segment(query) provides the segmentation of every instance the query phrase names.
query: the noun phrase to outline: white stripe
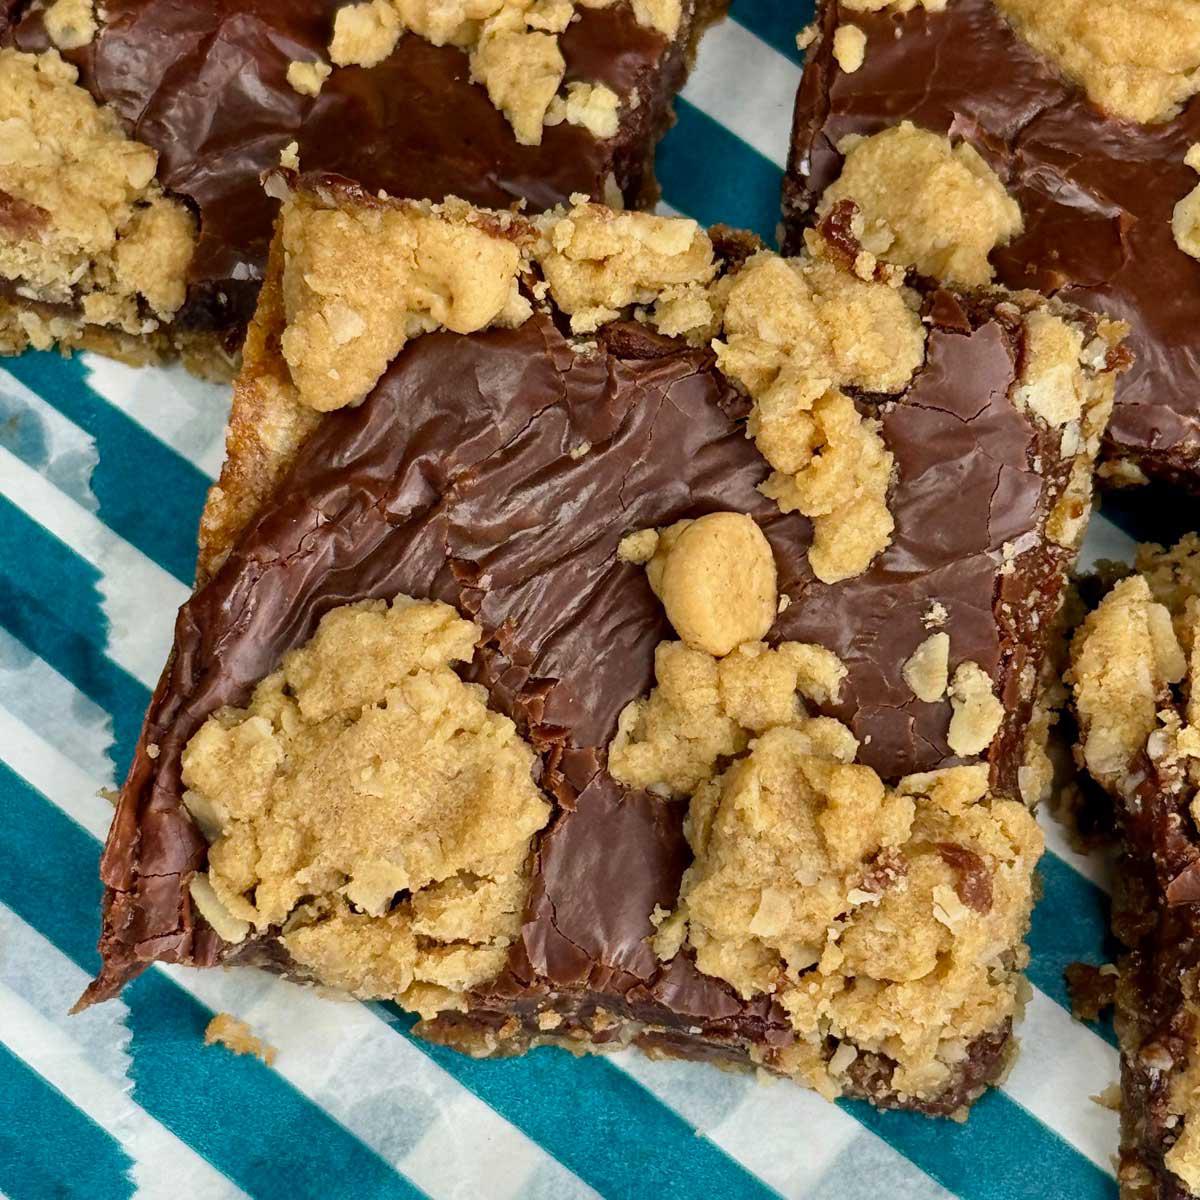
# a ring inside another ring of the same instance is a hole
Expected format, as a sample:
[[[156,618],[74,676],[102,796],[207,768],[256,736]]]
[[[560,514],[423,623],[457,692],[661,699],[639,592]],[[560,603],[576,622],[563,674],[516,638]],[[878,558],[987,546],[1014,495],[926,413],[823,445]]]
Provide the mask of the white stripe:
[[[800,1086],[784,1080],[763,1081],[740,1073],[717,1072],[702,1064],[673,1061],[653,1062],[629,1049],[608,1058],[730,1156],[789,1200],[801,1200],[812,1192],[848,1149],[855,1146],[886,1164],[887,1177],[901,1194],[918,1194],[931,1200],[947,1195],[929,1176],[848,1114]],[[841,1192],[838,1200],[877,1200],[879,1176],[861,1178],[861,1191]]]
[[[188,595],[189,589],[108,528],[100,520],[5,448],[0,447],[0,492],[99,571],[98,587],[104,612],[110,622],[108,656],[149,688],[153,689],[171,646],[171,624],[175,611]]]
[[[65,1020],[65,999],[79,994],[87,982],[85,973],[10,910],[0,904],[0,932],[6,952],[0,963],[0,1036],[8,1048],[118,1142],[132,1161],[130,1175],[142,1200],[163,1200],[175,1196],[193,1196],[201,1200],[233,1200],[245,1193],[131,1099],[132,1084],[124,1070],[123,1042],[113,1068],[112,1046],[96,1046],[88,1035],[129,1038],[128,1031],[114,1025],[128,1014],[119,1002],[106,1013],[96,1010]],[[30,965],[37,965],[14,979],[11,972]]]
[[[1093,511],[1080,553],[1077,569],[1081,572],[1091,571],[1099,560],[1106,560],[1132,562],[1137,542],[1104,516],[1100,507]],[[1098,504],[1102,506],[1102,496]]]
[[[1049,806],[1042,804],[1037,813],[1037,820],[1043,832],[1047,851],[1068,864],[1089,881],[1106,891],[1111,891],[1112,865],[1116,848],[1099,849],[1091,853],[1082,853],[1071,845],[1069,833],[1063,824],[1049,810]]]
[[[106,711],[77,691],[71,683],[4,629],[0,627],[0,705],[21,712],[23,719],[89,776],[106,780],[111,777],[112,765],[107,753],[113,741],[111,720]]]
[[[551,1182],[553,1194],[566,1200],[590,1200],[595,1193],[514,1126],[507,1123],[403,1037],[395,1034],[375,1011],[356,1002],[333,1000],[254,970],[223,972],[161,967],[184,990],[212,1010],[229,1012],[250,1024],[255,1033],[280,1051],[275,1067],[289,1082],[434,1198],[484,1195],[504,1200],[522,1195],[524,1182],[535,1173]],[[112,812],[95,794],[96,783],[8,711],[0,709],[0,743],[10,766],[93,836],[103,838]],[[424,1118],[430,1122],[413,1145],[406,1135]],[[407,1095],[410,1120],[399,1119],[396,1107]]]
[[[191,375],[180,365],[154,370],[129,366],[98,354],[87,353],[82,356],[89,385],[98,395],[190,461],[209,477],[216,479],[223,461],[225,433],[232,391],[231,387],[202,381]]]
[[[0,443],[11,446],[25,446],[37,460],[35,466],[39,472],[91,512],[99,507],[90,487],[91,474],[98,460],[94,439],[7,371],[0,368]]]
[[[711,27],[700,40],[696,61],[681,94],[684,98],[732,132],[782,169],[785,165],[790,138],[793,108],[802,70],[733,19],[727,19]],[[747,103],[748,91],[752,89],[754,103]]]
[[[1119,1142],[1119,1115],[1091,1100],[1119,1079],[1118,1051],[1035,988],[1017,1030],[1021,1045],[1013,1069],[1003,1085],[1004,1092],[1106,1173],[1114,1175],[1113,1158]]]

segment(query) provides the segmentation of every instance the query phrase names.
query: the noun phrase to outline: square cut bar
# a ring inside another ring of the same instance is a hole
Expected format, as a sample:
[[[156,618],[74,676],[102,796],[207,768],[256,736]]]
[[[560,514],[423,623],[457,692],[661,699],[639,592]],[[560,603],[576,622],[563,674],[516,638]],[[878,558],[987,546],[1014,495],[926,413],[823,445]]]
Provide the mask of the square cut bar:
[[[393,195],[438,200],[450,194],[499,209],[521,203],[538,212],[578,194],[633,207],[654,204],[653,157],[703,27],[723,12],[724,0],[456,0],[441,4],[422,0],[279,0],[271,5],[238,0],[190,5],[176,0],[121,0],[94,7],[91,0],[0,0],[0,121],[6,122],[6,152],[0,168],[0,352],[13,353],[28,345],[96,348],[138,362],[177,354],[199,372],[229,377],[262,281],[276,205],[261,189],[261,173],[297,155],[306,168],[340,173]]]
[[[1179,1200],[1200,1195],[1200,872],[1200,638],[1200,538],[1190,534],[1170,550],[1150,544],[1139,549],[1136,572],[1116,584],[1073,636],[1068,682],[1080,732],[1078,763],[1113,797],[1120,848],[1114,897],[1113,931],[1127,948],[1116,981],[1116,1025],[1121,1051],[1122,1139],[1119,1178],[1125,1200]]]
[[[1119,331],[1091,314],[1028,294],[931,288],[885,267],[860,279],[845,208],[803,255],[786,260],[727,230],[585,204],[535,217],[382,199],[334,178],[274,173],[267,185],[285,201],[235,397],[226,464],[202,521],[200,586],[178,615],[174,652],[155,694],[104,853],[103,968],[84,1001],[104,1000],[152,961],[256,965],[397,1002],[421,1014],[420,1032],[473,1054],[514,1054],[540,1042],[763,1066],[821,1090],[941,1115],[960,1113],[1006,1068],[1041,836],[1026,804],[1045,785],[1047,714],[1037,706],[1039,674],[1089,507],[1092,470],[1120,365]],[[1073,397],[1073,413],[1041,416],[1047,395]]]
[[[1200,195],[1193,147],[1200,139],[1200,10],[1189,0],[1055,0],[949,0],[943,3],[822,0],[797,100],[784,199],[785,245],[796,248],[804,230],[821,217],[826,190],[860,199],[869,230],[863,240],[889,261],[911,262],[924,251],[925,269],[960,280],[973,270],[1012,288],[1032,288],[1128,322],[1134,366],[1120,383],[1101,474],[1120,482],[1143,482],[1148,475],[1200,491],[1200,241],[1196,233]],[[925,221],[954,241],[973,243],[973,254],[936,253],[919,227]],[[989,177],[1016,208],[1007,213],[987,204],[982,177]],[[883,173],[876,205],[867,203],[871,175]],[[931,136],[952,141],[955,153],[934,154]]]

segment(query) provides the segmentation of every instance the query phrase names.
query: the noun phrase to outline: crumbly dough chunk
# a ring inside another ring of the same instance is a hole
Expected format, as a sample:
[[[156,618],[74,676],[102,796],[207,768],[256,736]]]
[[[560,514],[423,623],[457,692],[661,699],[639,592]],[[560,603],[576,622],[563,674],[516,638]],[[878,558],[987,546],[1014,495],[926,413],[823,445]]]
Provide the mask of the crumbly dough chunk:
[[[547,110],[544,123],[551,126],[565,122],[586,127],[597,139],[606,139],[615,136],[619,127],[619,95],[606,85],[572,81],[567,87],[565,96],[555,96]]]
[[[986,769],[957,768],[906,779],[893,791],[870,769],[830,754],[799,729],[783,726],[762,732],[744,758],[694,790],[685,829],[696,859],[683,878],[678,909],[661,923],[654,947],[665,958],[690,944],[700,970],[726,980],[744,997],[772,993],[788,1014],[799,1040],[776,1064],[831,1098],[842,1090],[845,1071],[863,1050],[883,1054],[897,1062],[894,1087],[918,1097],[938,1095],[970,1040],[998,1027],[1016,1012],[1035,867],[1043,847],[1040,831],[1023,804],[987,796]]]
[[[850,386],[891,394],[903,390],[923,361],[925,332],[903,289],[859,279],[822,258],[784,260],[764,252],[752,258],[733,280],[724,309],[724,339],[715,344],[721,370],[748,390],[755,403],[748,427],[759,449],[775,471],[762,489],[784,512],[797,510],[814,520],[814,538],[808,557],[815,575],[829,584],[861,573],[890,542],[894,522],[886,504],[893,463],[880,435],[878,422],[860,413],[852,400],[839,389]]]
[[[1099,781],[1118,788],[1131,765],[1157,727],[1157,714],[1171,684],[1183,679],[1187,664],[1172,623],[1170,609],[1155,600],[1146,579],[1137,574],[1119,582],[1076,631],[1071,645],[1071,662],[1065,678],[1072,688],[1081,730],[1082,753],[1089,772]]]
[[[1200,9],[1190,0],[1056,0],[994,0],[1022,37],[1037,51],[1051,59],[1066,75],[1080,85],[1095,104],[1113,115],[1142,123],[1168,120],[1200,87]]]
[[[370,0],[364,3],[351,4],[338,9],[335,15],[333,37],[329,47],[330,60],[337,66],[357,65],[368,68],[375,66],[390,55],[401,35],[401,21],[396,7],[388,0]]]
[[[249,1024],[231,1014],[222,1012],[215,1015],[205,1029],[204,1040],[205,1045],[222,1044],[237,1055],[253,1055],[269,1066],[274,1063],[277,1053],[274,1047],[266,1044],[254,1034]]]
[[[858,27],[850,24],[843,24],[835,30],[833,42],[833,55],[844,73],[855,73],[864,63],[867,40],[865,33]]]
[[[721,658],[744,642],[758,642],[767,634],[778,612],[776,568],[771,546],[751,516],[723,511],[676,524],[658,533],[647,567],[649,582],[662,603],[674,629],[689,647]]]
[[[43,21],[46,32],[55,46],[62,51],[79,49],[91,43],[98,28],[95,10],[94,0],[54,0],[44,10]]]
[[[285,203],[280,225],[285,257],[283,288],[287,322],[280,344],[303,402],[321,412],[360,402],[398,351],[412,336],[441,327],[466,334],[493,325],[519,325],[532,311],[517,289],[522,253],[514,238],[484,220],[490,216],[454,200],[442,205],[395,202],[344,209],[319,207],[302,198]]]
[[[571,318],[571,329],[577,333],[590,332],[620,315],[620,310],[631,305],[651,305],[668,289],[705,286],[712,281],[717,271],[712,244],[706,232],[691,219],[661,217],[646,213],[618,212],[581,201],[565,214],[550,214],[537,220],[543,235],[536,253],[556,305]],[[705,307],[703,321],[711,320],[712,309]]]
[[[806,696],[819,703],[836,698],[847,669],[833,653],[813,644],[785,643],[772,650],[760,642],[746,642],[720,660],[680,642],[662,642],[655,651],[656,685],[647,699],[631,702],[620,714],[617,733],[609,750],[609,770],[619,781],[668,795],[688,795],[711,776],[718,759],[743,753],[752,736],[774,727],[794,727],[829,757],[851,762],[858,746],[850,731],[834,720],[809,717],[800,699]]]
[[[113,112],[97,106],[86,90],[76,84],[77,71],[52,49],[36,56],[2,48],[0,52],[0,222],[6,235],[0,242],[0,275],[17,282],[19,294],[29,299],[78,307],[87,323],[112,327],[132,335],[149,333],[174,314],[184,301],[186,270],[194,250],[194,221],[184,206],[166,197],[154,177],[158,158],[153,150],[127,138]],[[36,346],[49,341],[31,326],[25,332]],[[17,315],[26,326],[38,319],[32,314]],[[141,312],[143,304],[156,315],[148,317]]]
[[[362,996],[389,997],[422,1011],[437,1011],[466,989],[496,974],[519,927],[531,837],[546,823],[550,809],[533,781],[534,755],[508,719],[488,710],[484,688],[462,682],[450,664],[469,660],[481,631],[444,604],[400,597],[390,606],[379,600],[348,605],[326,614],[309,644],[286,655],[281,669],[258,684],[247,710],[219,710],[193,736],[182,757],[186,804],[211,843],[207,873],[195,876],[234,920],[260,932],[281,925],[287,951],[319,980]]]
[[[1200,258],[1200,183],[1174,206],[1172,218],[1172,229],[1175,242],[1180,249],[1195,258]],[[1200,172],[1200,143],[1195,143],[1188,151],[1185,157],[1185,164]]]
[[[286,75],[289,85],[300,94],[311,96],[318,95],[325,81],[333,71],[329,64],[318,62],[294,61],[289,64]]]
[[[842,172],[821,198],[817,213],[824,217],[836,203],[851,198],[860,209],[861,231],[855,226],[863,249],[888,263],[914,267],[923,275],[971,287],[989,283],[994,273],[988,257],[995,247],[1006,243],[1023,229],[1020,210],[997,176],[968,142],[958,142],[906,122],[869,137],[851,135],[838,146],[845,156]]]
[[[947,739],[948,744],[956,755],[971,756],[984,752],[999,730],[1004,714],[1003,704],[994,693],[991,679],[976,662],[967,661],[958,666],[949,687],[952,713]]]
[[[944,698],[949,680],[948,666],[950,645],[950,636],[942,631],[930,635],[916,649],[903,666],[902,676],[917,698],[928,703],[934,703]]]

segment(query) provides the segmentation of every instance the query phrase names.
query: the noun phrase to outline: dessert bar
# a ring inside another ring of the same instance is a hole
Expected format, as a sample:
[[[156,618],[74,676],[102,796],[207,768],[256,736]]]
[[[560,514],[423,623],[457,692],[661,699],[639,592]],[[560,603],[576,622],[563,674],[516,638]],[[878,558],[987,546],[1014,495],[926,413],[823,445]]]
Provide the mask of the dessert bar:
[[[943,280],[1034,288],[1129,323],[1134,366],[1119,384],[1102,473],[1117,482],[1143,482],[1148,475],[1200,490],[1200,189],[1200,100],[1200,9],[1189,0],[1130,3],[1095,0],[823,0],[797,100],[784,203],[787,245],[797,247],[803,232],[841,198],[854,197],[864,212],[863,245],[888,261],[912,265]],[[938,243],[946,228],[970,232],[969,247],[952,253]]]
[[[1170,551],[1153,545],[1140,548],[1136,572],[1116,584],[1074,634],[1068,680],[1080,731],[1078,762],[1113,798],[1121,849],[1114,900],[1113,929],[1129,950],[1121,962],[1116,990],[1116,1026],[1121,1047],[1122,1139],[1119,1173],[1123,1196],[1135,1200],[1179,1200],[1200,1195],[1200,925],[1200,835],[1197,831],[1200,761],[1200,538],[1191,534]]]
[[[721,0],[281,0],[268,4],[237,0],[188,5],[177,0],[6,0],[0,0],[0,113],[5,149],[0,167],[0,353],[30,346],[94,347],[139,362],[179,353],[194,370],[228,378],[261,284],[276,205],[261,189],[260,175],[285,160],[340,173],[393,195],[436,200],[451,194],[501,209],[522,202],[536,211],[579,194],[630,207],[654,202],[653,158],[701,28],[720,13]]]
[[[337,178],[275,171],[266,184],[284,203],[235,398],[227,461],[202,522],[200,586],[183,608],[104,853],[103,967],[84,1002],[106,999],[152,961],[258,965],[419,1012],[419,1033],[476,1055],[508,1055],[545,1042],[585,1051],[636,1045],[651,1054],[761,1067],[820,1090],[937,1115],[960,1114],[1007,1065],[1041,836],[1027,805],[1047,782],[1038,674],[1089,509],[1092,469],[1123,356],[1114,324],[1031,293],[952,292],[867,260],[847,202],[788,260],[742,234],[582,203],[538,217],[382,198]]]

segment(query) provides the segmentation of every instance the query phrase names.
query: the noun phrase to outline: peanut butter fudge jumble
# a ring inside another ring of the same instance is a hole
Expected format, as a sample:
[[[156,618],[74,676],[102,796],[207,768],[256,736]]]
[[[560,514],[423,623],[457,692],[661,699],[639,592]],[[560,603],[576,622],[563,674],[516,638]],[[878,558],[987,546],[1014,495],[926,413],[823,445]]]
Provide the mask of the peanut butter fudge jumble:
[[[393,195],[438,199],[451,194],[503,209],[521,201],[534,211],[555,206],[578,191],[620,206],[652,203],[657,193],[651,162],[701,29],[723,10],[723,0],[245,0],[105,0],[0,0],[0,354],[50,346],[96,348],[139,362],[178,353],[197,372],[229,377],[261,284],[277,204],[260,188],[261,172],[298,157],[308,168],[337,171]]]
[[[200,587],[179,613],[174,651],[155,694],[104,855],[103,968],[84,1001],[106,999],[152,961],[258,965],[416,1011],[421,1034],[476,1055],[513,1055],[541,1042],[597,1050],[635,1044],[649,1053],[765,1068],[819,1090],[933,1114],[960,1114],[1007,1066],[1041,837],[1028,809],[1048,781],[1038,679],[1065,581],[1089,512],[1091,473],[1120,365],[1119,329],[1090,314],[1025,293],[948,291],[863,256],[847,202],[788,260],[761,249],[751,237],[579,202],[538,217],[381,198],[336,178],[278,172],[267,183],[284,205],[235,397],[226,466],[204,514]]]
[[[1144,482],[1150,476],[1200,492],[1200,174],[1200,7],[1191,0],[821,0],[797,102],[784,205],[787,240],[793,247],[837,198],[854,197],[864,211],[864,246],[883,257],[961,284],[994,280],[1011,287],[1031,287],[1129,323],[1134,365],[1119,384],[1102,473],[1115,483]],[[941,228],[975,229],[972,247],[955,253],[940,243]]]

